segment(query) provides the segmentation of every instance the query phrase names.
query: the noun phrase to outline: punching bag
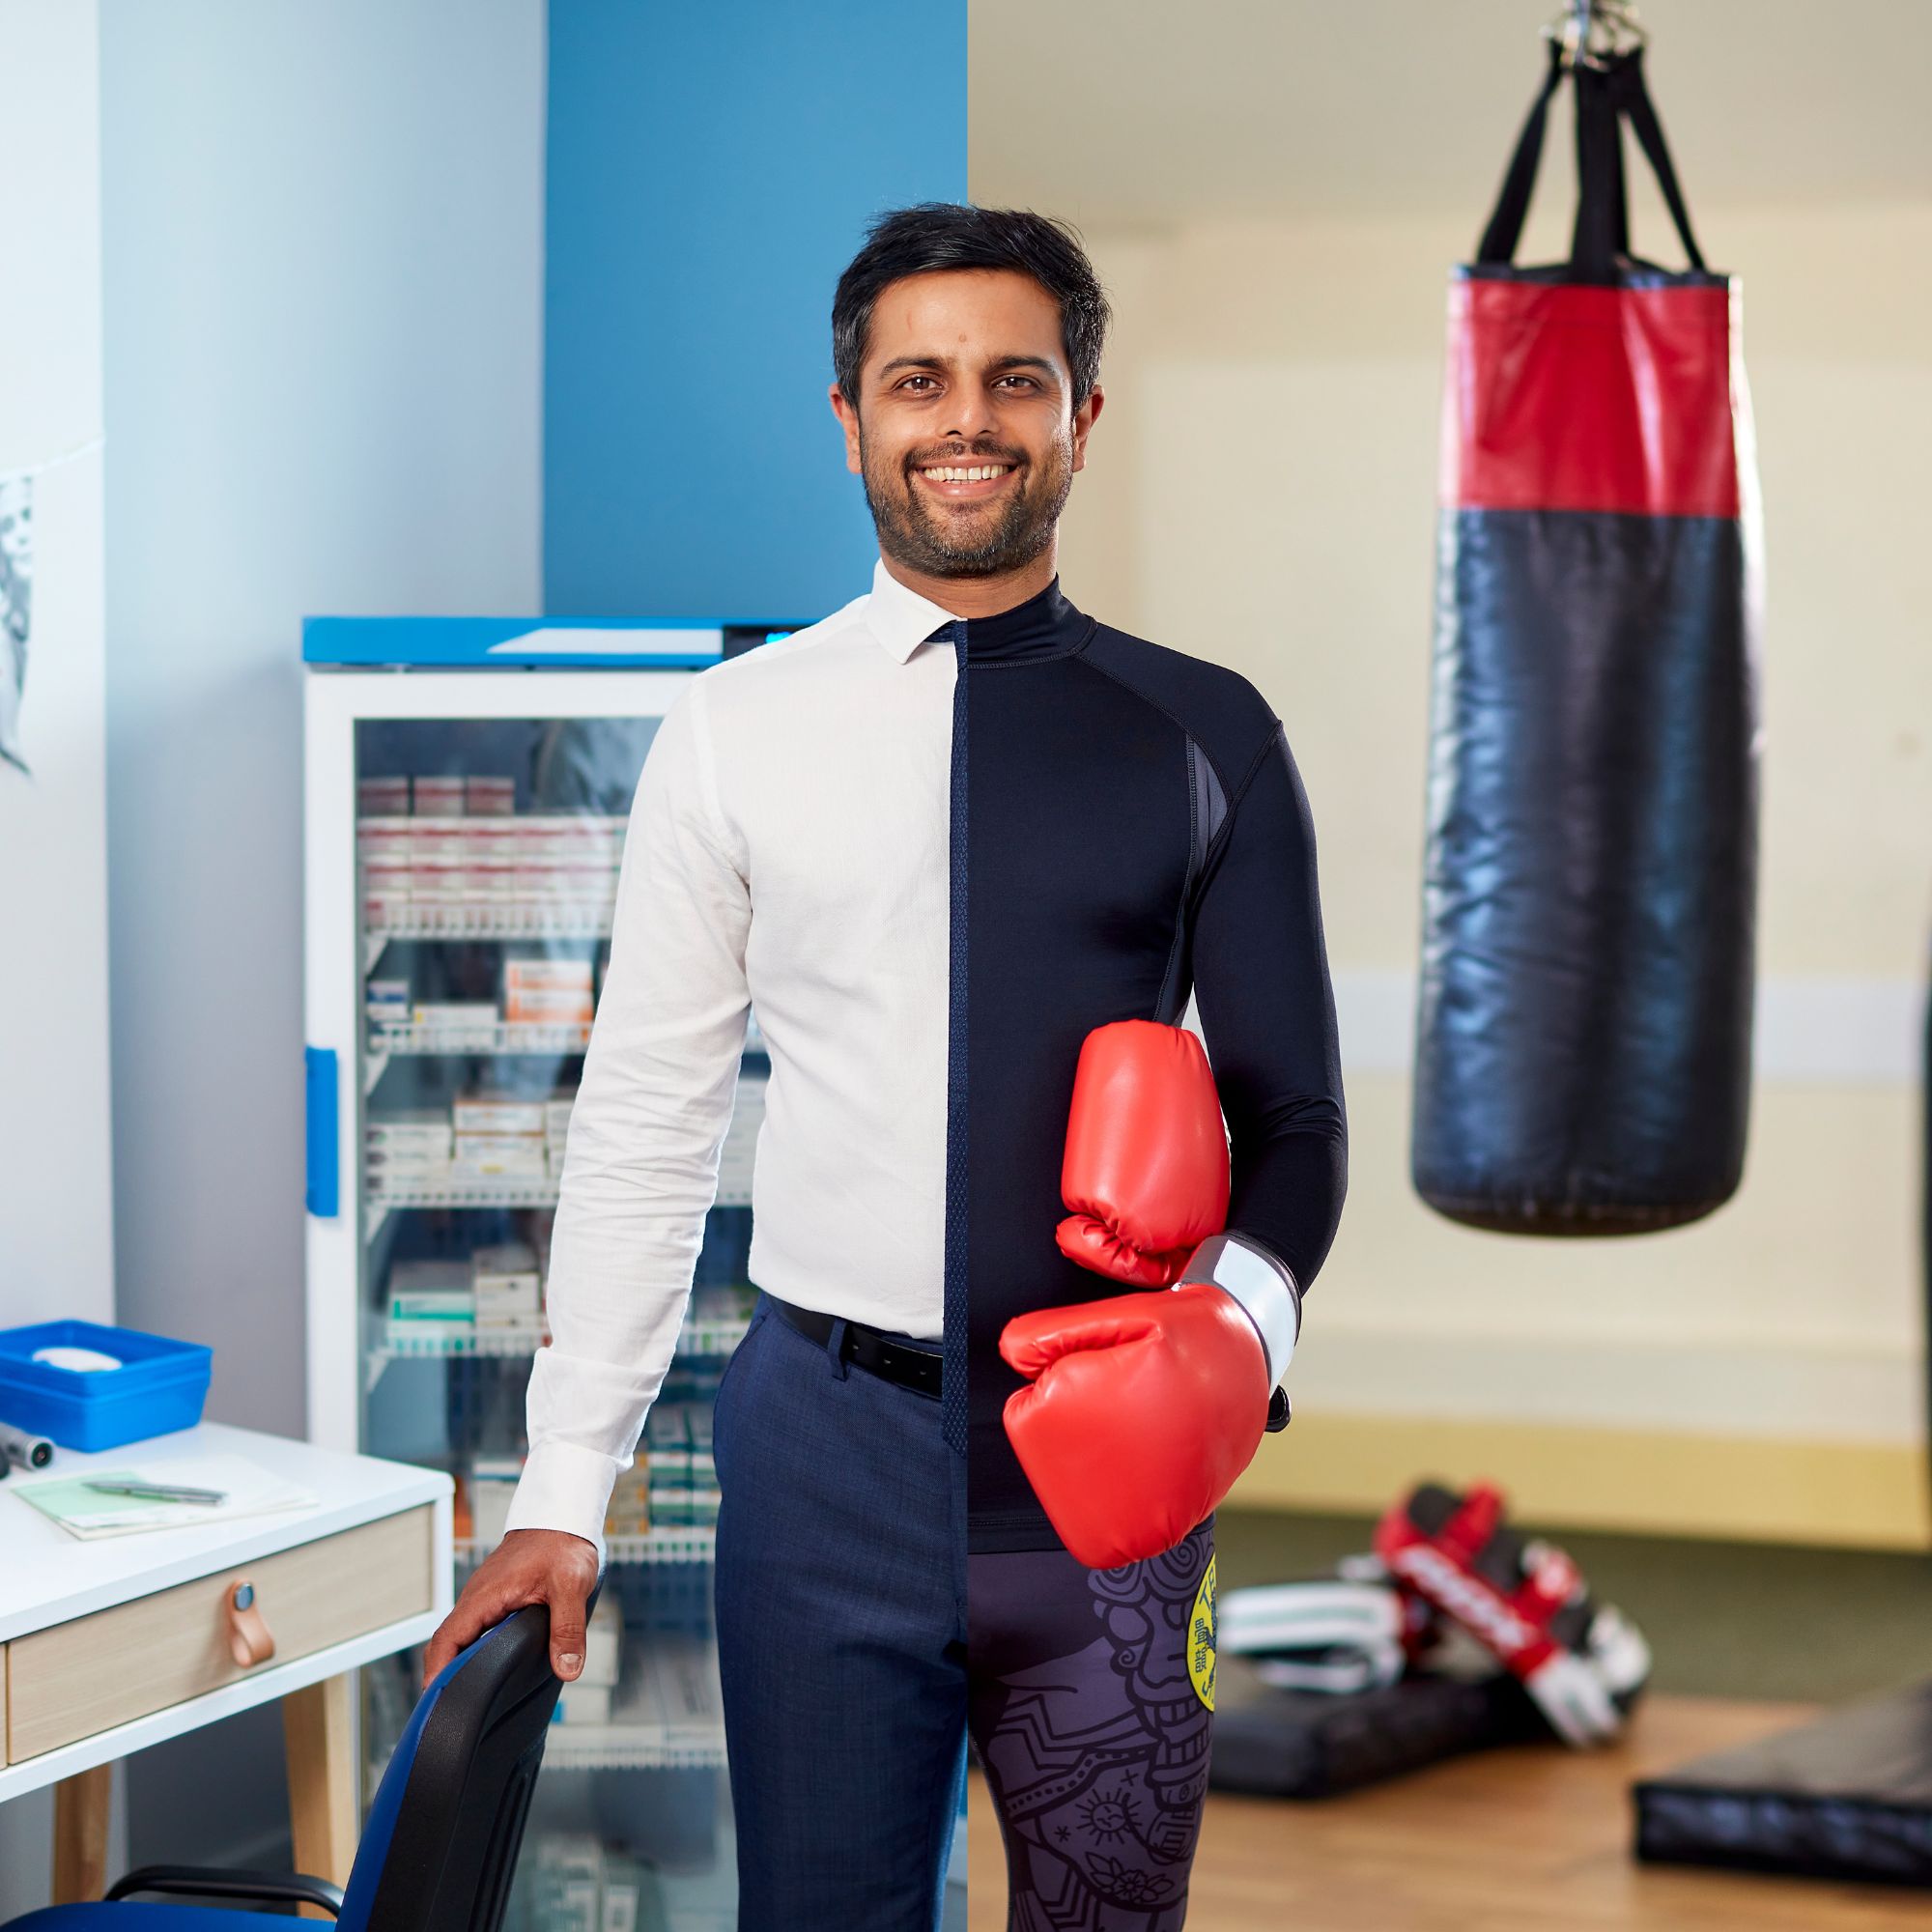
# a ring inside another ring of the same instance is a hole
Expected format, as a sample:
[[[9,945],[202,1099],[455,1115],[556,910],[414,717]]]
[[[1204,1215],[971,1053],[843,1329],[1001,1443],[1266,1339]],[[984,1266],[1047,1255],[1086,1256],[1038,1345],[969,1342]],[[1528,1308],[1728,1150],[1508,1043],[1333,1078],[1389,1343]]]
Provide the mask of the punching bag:
[[[1554,45],[1548,76],[1526,124],[1476,260],[1452,274],[1444,405],[1421,967],[1411,1151],[1412,1181],[1428,1205],[1463,1223],[1507,1233],[1602,1236],[1669,1228],[1709,1213],[1734,1193],[1742,1175],[1749,1088],[1757,824],[1759,539],[1751,422],[1739,345],[1739,289],[1704,266],[1643,79],[1641,48],[1568,65]],[[1579,198],[1570,262],[1548,267],[1512,267],[1538,165],[1548,106],[1567,71],[1576,93]],[[1629,254],[1621,128],[1627,120],[1659,182],[1690,266],[1670,271]]]

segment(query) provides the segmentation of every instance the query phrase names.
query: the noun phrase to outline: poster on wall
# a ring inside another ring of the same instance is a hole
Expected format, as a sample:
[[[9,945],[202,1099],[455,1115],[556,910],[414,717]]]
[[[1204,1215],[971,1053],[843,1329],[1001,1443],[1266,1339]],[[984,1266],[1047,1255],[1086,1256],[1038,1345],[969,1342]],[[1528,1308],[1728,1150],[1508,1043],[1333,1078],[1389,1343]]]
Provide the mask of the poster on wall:
[[[0,758],[24,773],[28,769],[20,742],[19,720],[24,689],[31,613],[32,551],[32,475],[25,473],[0,478]]]

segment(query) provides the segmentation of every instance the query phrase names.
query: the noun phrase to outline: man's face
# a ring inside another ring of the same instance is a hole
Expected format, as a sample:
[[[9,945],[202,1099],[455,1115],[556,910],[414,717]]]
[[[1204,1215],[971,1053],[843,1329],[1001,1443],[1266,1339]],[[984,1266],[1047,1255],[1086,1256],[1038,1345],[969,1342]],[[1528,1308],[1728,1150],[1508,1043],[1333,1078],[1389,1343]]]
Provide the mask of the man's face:
[[[1050,544],[1102,398],[1097,385],[1076,413],[1071,408],[1071,384],[1056,301],[1037,281],[1014,270],[964,270],[920,273],[891,283],[881,292],[872,315],[857,398],[847,398],[835,384],[831,398],[846,433],[848,469],[861,475],[883,554],[911,568],[944,578],[1009,574],[1035,561]]]

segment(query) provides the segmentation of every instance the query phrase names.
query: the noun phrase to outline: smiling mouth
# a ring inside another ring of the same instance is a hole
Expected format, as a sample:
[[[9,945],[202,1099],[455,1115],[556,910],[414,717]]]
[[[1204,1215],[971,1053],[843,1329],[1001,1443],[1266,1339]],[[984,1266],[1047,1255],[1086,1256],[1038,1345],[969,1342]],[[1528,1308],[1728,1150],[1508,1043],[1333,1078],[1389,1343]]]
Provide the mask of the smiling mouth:
[[[1019,466],[1008,463],[981,463],[978,464],[944,464],[919,467],[915,472],[929,487],[948,498],[966,499],[995,494]]]

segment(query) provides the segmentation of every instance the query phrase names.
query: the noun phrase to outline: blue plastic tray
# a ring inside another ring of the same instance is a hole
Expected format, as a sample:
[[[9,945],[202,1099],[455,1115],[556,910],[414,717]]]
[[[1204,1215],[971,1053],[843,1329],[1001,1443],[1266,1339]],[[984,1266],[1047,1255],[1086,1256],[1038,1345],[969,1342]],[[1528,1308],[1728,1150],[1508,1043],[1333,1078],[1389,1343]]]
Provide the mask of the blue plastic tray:
[[[0,1422],[50,1438],[60,1447],[94,1452],[190,1427],[200,1420],[212,1371],[212,1349],[116,1326],[67,1319],[0,1331]],[[51,1346],[87,1347],[116,1357],[123,1365],[115,1370],[82,1371],[59,1368],[32,1360],[35,1350]]]

